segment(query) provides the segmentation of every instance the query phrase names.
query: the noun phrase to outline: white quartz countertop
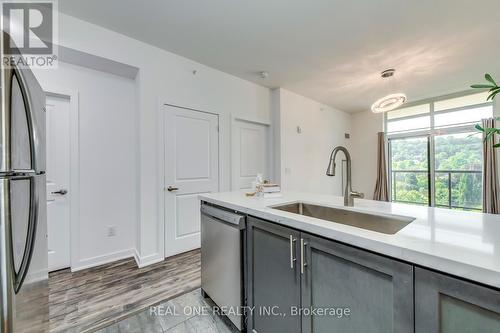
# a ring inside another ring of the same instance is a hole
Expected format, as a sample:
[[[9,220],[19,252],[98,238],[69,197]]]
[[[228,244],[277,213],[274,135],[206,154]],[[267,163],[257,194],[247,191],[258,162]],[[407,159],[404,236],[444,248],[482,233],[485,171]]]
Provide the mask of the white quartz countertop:
[[[422,266],[495,287],[500,288],[500,215],[484,214],[402,204],[355,199],[354,207],[343,207],[343,197],[305,193],[285,193],[279,198],[246,197],[243,191],[199,195],[200,199],[208,202],[330,239],[338,241]],[[416,219],[393,236],[359,228],[273,209],[269,207],[298,201],[308,203],[379,214],[392,214],[416,218]]]

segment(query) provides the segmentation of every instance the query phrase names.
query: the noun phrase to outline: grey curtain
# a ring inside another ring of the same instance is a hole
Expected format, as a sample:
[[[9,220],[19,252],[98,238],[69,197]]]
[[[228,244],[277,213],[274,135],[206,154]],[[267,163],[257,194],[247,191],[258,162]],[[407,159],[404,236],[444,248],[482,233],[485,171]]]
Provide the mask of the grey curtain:
[[[498,174],[496,154],[496,150],[493,146],[496,141],[496,137],[492,140],[483,141],[483,212],[486,213],[499,214],[500,210],[499,199]],[[482,124],[483,128],[492,128],[496,126],[494,117],[487,119],[483,119]]]
[[[378,132],[377,149],[378,153],[377,160],[377,176],[375,189],[373,199],[380,201],[389,201],[388,186],[387,177],[386,154],[386,137],[384,132]]]

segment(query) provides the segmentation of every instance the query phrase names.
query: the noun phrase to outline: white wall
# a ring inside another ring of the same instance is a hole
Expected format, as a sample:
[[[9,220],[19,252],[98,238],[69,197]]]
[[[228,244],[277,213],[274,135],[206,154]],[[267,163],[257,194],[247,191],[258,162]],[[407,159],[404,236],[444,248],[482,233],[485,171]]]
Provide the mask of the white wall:
[[[350,149],[351,144],[349,140],[345,139],[345,133],[350,133],[351,121],[349,114],[324,105],[313,100],[283,89],[273,90],[273,117],[275,132],[275,151],[280,160],[274,162],[279,169],[280,181],[283,189],[289,191],[302,191],[342,195],[340,163],[337,177],[327,177],[325,174],[328,164],[331,151],[336,145],[342,145]],[[301,129],[301,133],[297,133],[298,125]]]
[[[137,175],[139,182],[139,220],[136,244],[139,264],[143,265],[163,260],[164,254],[164,234],[162,214],[163,185],[160,181],[159,161],[162,157],[159,151],[159,102],[168,102],[177,105],[221,114],[221,153],[226,156],[221,164],[223,175],[221,179],[221,190],[229,189],[230,179],[230,144],[229,139],[230,115],[237,117],[260,122],[270,122],[270,90],[163,50],[114,32],[64,14],[59,14],[59,41],[62,46],[91,54],[139,68],[139,72],[136,81],[136,88],[139,136],[139,163]]]
[[[279,184],[283,183],[282,182],[281,175],[281,104],[280,100],[283,89],[273,89],[271,92],[271,119],[272,123],[271,130],[273,141],[273,145],[272,149],[273,157],[271,162],[272,164],[273,181]]]
[[[353,165],[352,168],[353,189],[364,193],[366,199],[372,199],[375,187],[377,168],[377,133],[383,131],[383,114],[375,114],[370,111],[363,112],[352,114],[352,123],[351,140],[352,148],[351,152]]]
[[[76,253],[72,253],[72,258],[77,258],[73,264],[73,270],[132,255],[135,244],[135,232],[138,215],[137,160],[137,141],[135,84],[133,80],[110,74],[60,62],[58,70],[34,70],[35,74],[44,89],[53,92],[60,93],[69,90],[77,91],[79,99],[79,212],[77,230],[71,230],[77,234]],[[116,226],[116,236],[107,238],[108,226]]]

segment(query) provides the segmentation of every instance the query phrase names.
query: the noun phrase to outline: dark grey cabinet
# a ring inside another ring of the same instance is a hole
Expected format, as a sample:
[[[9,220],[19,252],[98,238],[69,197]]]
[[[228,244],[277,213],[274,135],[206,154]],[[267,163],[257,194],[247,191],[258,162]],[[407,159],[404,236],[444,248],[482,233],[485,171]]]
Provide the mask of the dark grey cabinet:
[[[247,318],[247,332],[270,333],[280,332],[293,333],[301,332],[301,316],[293,316],[291,312],[292,308],[300,307],[300,272],[297,265],[297,261],[299,232],[274,224],[249,217],[247,225],[247,237],[248,241],[247,250],[248,269],[247,286],[247,304],[254,309]]]
[[[438,332],[443,333],[473,333],[477,332],[488,333],[495,333],[500,332],[500,291],[475,284],[420,268],[415,268],[415,323],[416,333]]]
[[[336,332],[405,333],[496,333],[500,332],[500,290],[483,286],[421,268],[353,247],[269,222],[250,217],[247,227],[247,305],[254,309],[247,318],[247,331],[251,333],[297,332],[310,333]]]
[[[314,309],[323,311],[303,316],[303,333],[335,332],[352,333],[362,332],[381,333],[395,332],[400,333],[413,332],[413,267],[409,265],[345,245],[306,234],[302,234],[304,247],[302,251],[305,255],[304,266],[304,271],[302,275],[302,307]]]
[[[248,305],[255,308],[253,315],[249,316],[248,324],[249,332],[255,331],[259,333],[274,332],[305,332],[309,333],[336,332],[386,332],[406,333],[413,332],[413,266],[364,251],[307,234],[272,223],[249,217],[248,230]],[[278,307],[283,316],[260,312],[269,307]]]

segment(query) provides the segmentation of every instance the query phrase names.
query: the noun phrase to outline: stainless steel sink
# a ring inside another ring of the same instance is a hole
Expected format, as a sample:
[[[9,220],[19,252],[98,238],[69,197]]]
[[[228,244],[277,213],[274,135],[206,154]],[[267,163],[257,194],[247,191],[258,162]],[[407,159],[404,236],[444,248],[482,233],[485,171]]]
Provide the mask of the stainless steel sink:
[[[316,218],[337,223],[374,231],[386,234],[395,234],[410,223],[415,220],[415,218],[399,216],[376,215],[374,214],[363,213],[342,209],[316,205],[299,202],[298,203],[294,203],[271,207],[272,208],[288,212]]]

